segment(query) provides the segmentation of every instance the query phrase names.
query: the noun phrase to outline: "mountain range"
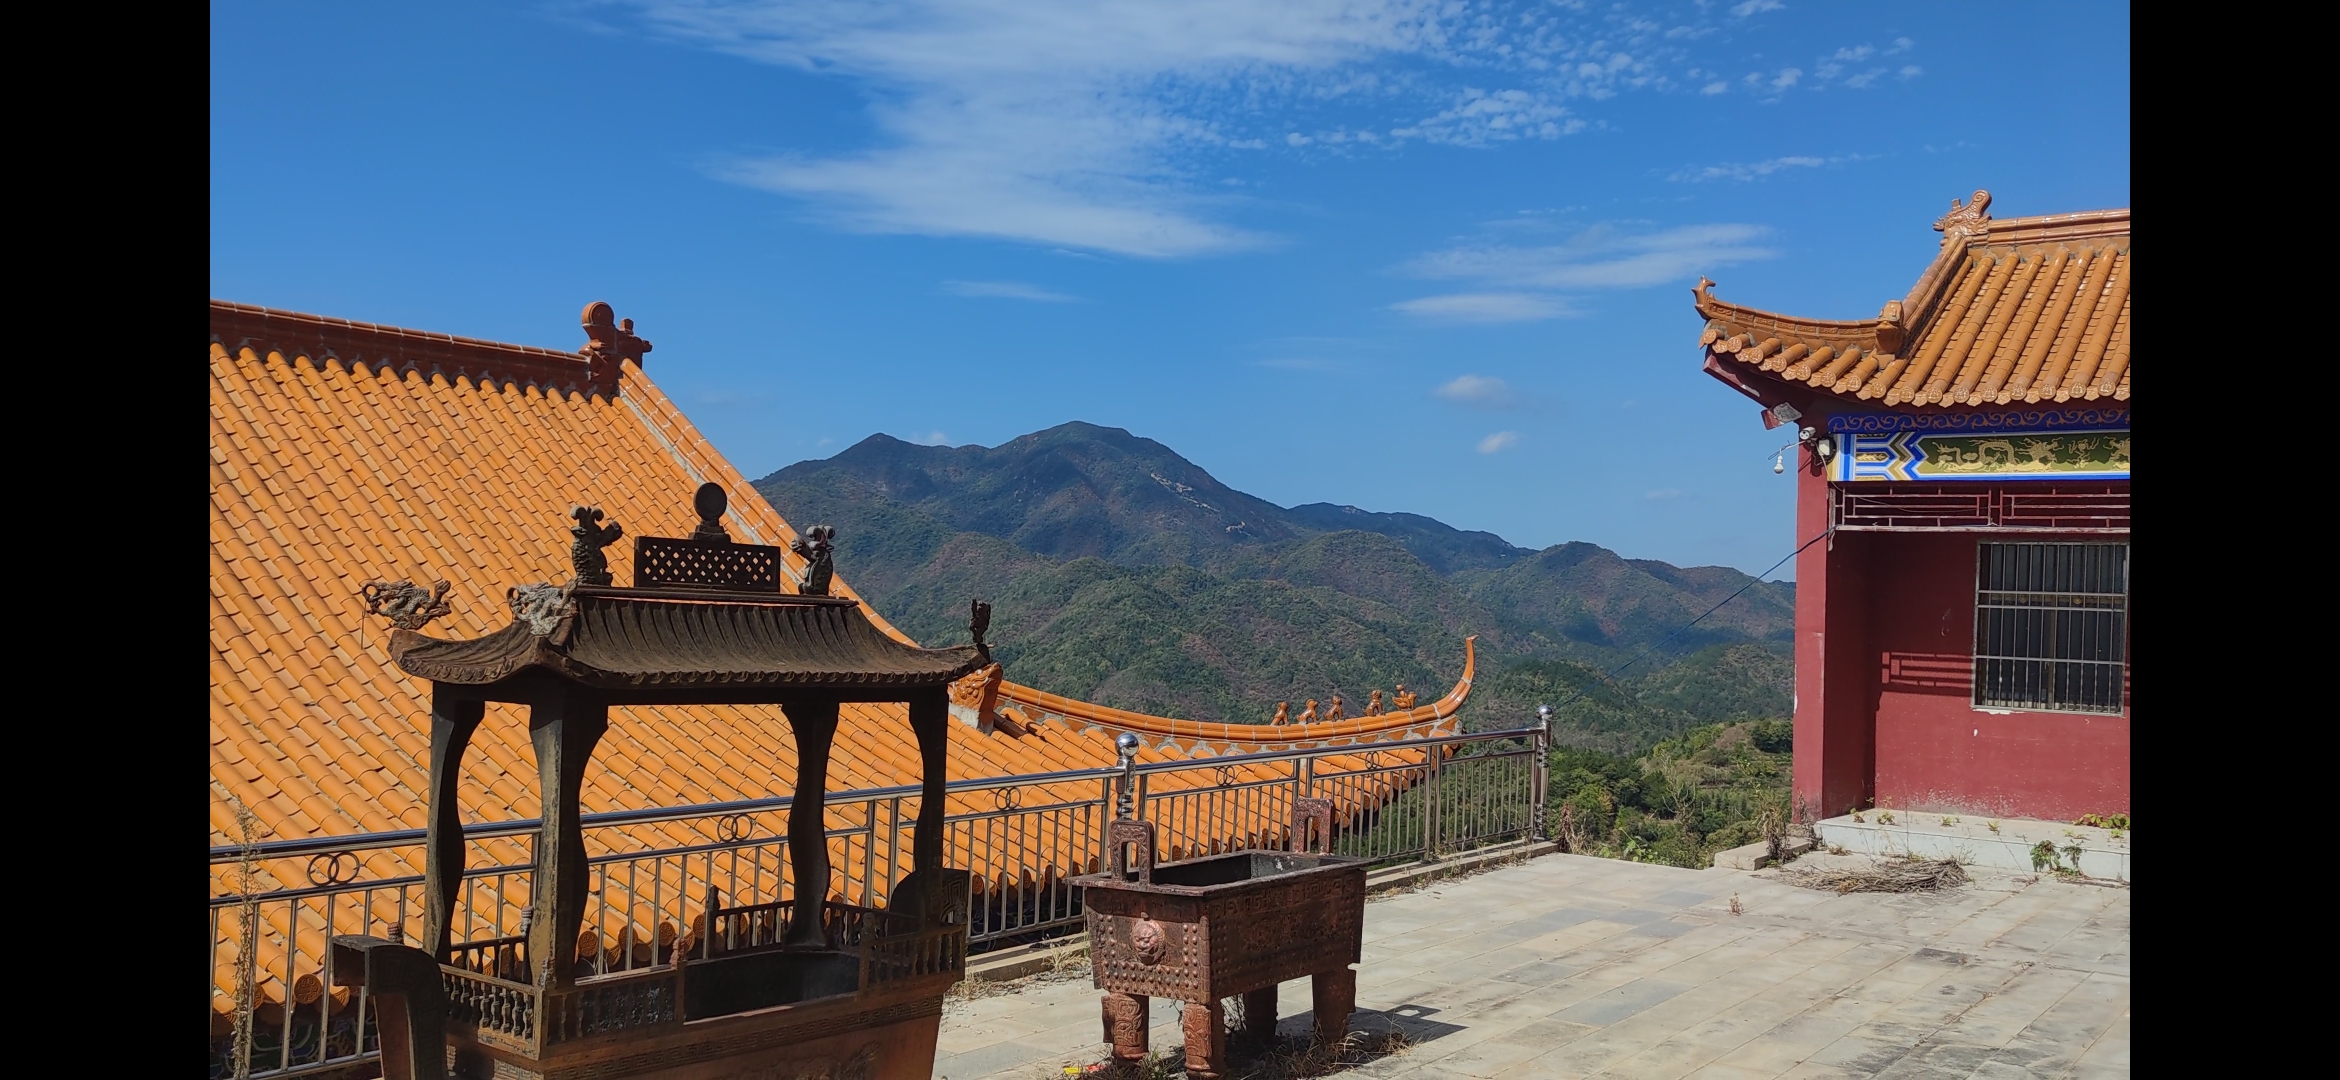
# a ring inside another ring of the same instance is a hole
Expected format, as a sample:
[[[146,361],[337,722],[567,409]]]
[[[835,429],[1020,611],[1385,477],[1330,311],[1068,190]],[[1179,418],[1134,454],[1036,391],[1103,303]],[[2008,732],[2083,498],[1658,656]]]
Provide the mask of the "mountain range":
[[[991,446],[934,447],[876,434],[832,457],[789,465],[754,484],[789,521],[836,525],[838,571],[907,634],[936,645],[963,640],[966,600],[977,596],[995,604],[990,639],[1014,681],[1119,707],[1202,719],[1263,722],[1278,704],[1340,694],[1355,715],[1371,690],[1405,684],[1427,699],[1445,691],[1459,674],[1463,636],[1476,634],[1481,667],[1464,720],[1479,731],[1527,724],[1537,703],[1558,704],[1562,741],[1624,752],[1704,722],[1786,716],[1792,703],[1792,583],[1758,582],[1737,570],[1628,559],[1586,542],[1528,550],[1487,532],[1458,530],[1430,517],[1322,503],[1283,507],[1229,487],[1166,446],[1123,430],[1073,422]],[[1658,650],[1612,679],[1601,674],[1654,647]],[[1726,598],[1730,601],[1687,631],[1681,627]]]

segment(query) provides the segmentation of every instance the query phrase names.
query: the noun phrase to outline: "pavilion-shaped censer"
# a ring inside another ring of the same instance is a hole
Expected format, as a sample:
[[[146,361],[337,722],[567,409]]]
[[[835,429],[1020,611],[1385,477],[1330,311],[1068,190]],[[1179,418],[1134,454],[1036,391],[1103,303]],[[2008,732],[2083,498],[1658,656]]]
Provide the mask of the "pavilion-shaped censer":
[[[601,550],[621,534],[592,508],[574,508],[576,580],[512,589],[513,622],[482,638],[453,642],[398,628],[389,650],[401,670],[432,682],[425,934],[419,952],[379,939],[341,938],[350,979],[375,978],[384,1009],[385,1077],[439,1076],[432,1030],[442,1031],[454,1074],[485,1077],[928,1077],[932,1066],[943,994],[964,972],[968,932],[950,900],[966,893],[966,873],[942,868],[949,684],[991,662],[982,638],[989,606],[975,605],[974,645],[934,650],[907,646],[876,630],[853,600],[828,596],[831,529],[816,527],[794,546],[810,560],[800,592],[787,592],[782,548],[731,542],[720,523],[727,497],[717,484],[698,490],[699,527],[689,539],[637,538],[632,587],[613,588]],[[787,828],[793,897],[732,909],[710,893],[704,935],[665,965],[581,978],[576,954],[589,886],[580,815],[581,783],[612,706],[774,704],[784,712],[797,744],[797,780]],[[844,702],[903,702],[920,752],[923,785],[910,873],[880,910],[827,900],[830,870],[823,811],[829,752]],[[466,851],[455,799],[460,760],[490,701],[525,705],[541,777],[543,814],[525,933],[482,943],[451,940]],[[460,952],[517,945],[525,982],[452,962]]]
[[[1290,852],[1244,851],[1155,865],[1155,827],[1129,816],[1137,737],[1120,736],[1123,775],[1116,820],[1107,827],[1111,850],[1109,871],[1071,880],[1085,889],[1086,922],[1091,944],[1093,984],[1103,992],[1104,1035],[1118,1061],[1140,1062],[1148,1051],[1151,997],[1182,1001],[1186,1075],[1193,1080],[1219,1080],[1228,1066],[1223,999],[1241,995],[1244,1027],[1238,1037],[1262,1045],[1274,1037],[1279,983],[1311,976],[1316,1040],[1337,1043],[1345,1034],[1355,998],[1355,963],[1360,961],[1367,861],[1330,853],[1333,803],[1322,799],[1295,799]],[[1312,833],[1324,846],[1310,854]]]

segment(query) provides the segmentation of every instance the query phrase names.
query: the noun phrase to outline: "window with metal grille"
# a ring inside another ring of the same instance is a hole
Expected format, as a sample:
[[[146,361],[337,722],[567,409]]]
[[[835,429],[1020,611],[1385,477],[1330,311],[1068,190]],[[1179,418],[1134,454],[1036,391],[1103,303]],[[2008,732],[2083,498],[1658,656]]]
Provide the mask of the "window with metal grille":
[[[2123,712],[2126,677],[2126,608],[2128,596],[2128,544],[2073,543],[1983,543],[1979,545],[1973,701],[1977,707],[2115,714]]]

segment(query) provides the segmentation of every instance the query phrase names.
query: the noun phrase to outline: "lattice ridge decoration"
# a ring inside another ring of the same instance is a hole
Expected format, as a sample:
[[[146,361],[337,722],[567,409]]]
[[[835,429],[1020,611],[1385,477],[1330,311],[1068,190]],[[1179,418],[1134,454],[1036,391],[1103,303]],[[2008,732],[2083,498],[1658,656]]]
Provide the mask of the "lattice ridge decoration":
[[[1952,485],[1917,487],[1881,484],[1835,486],[1830,494],[1832,527],[1846,531],[1956,531],[1973,530],[2127,534],[2130,529],[2130,498],[2124,484],[2043,486],[2038,490],[1958,490]]]
[[[664,587],[720,589],[730,591],[780,593],[784,564],[782,547],[709,542],[657,537],[638,537],[636,542],[634,584],[637,588]]]

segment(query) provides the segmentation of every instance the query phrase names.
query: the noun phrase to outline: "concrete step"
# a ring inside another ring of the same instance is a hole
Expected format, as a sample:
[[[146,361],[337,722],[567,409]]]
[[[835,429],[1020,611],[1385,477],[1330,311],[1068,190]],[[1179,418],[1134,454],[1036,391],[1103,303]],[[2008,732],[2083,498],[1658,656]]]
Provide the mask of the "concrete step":
[[[2064,849],[2077,844],[2082,849],[2077,870],[2088,877],[2130,882],[2130,841],[2126,832],[2116,838],[2110,830],[2031,819],[1993,819],[1900,811],[1869,811],[1821,820],[1814,827],[1822,847],[1843,847],[1848,853],[1885,856],[1914,855],[1929,858],[1956,858],[1968,865],[2034,872],[2033,847],[2045,840],[2058,849],[2057,862],[2068,869],[2073,864]]]
[[[1750,871],[1760,869],[1772,863],[1768,841],[1760,841],[1749,845],[1718,852],[1714,855],[1712,867]],[[1790,859],[1811,851],[1816,841],[1809,835],[1801,836],[1791,835],[1782,843],[1784,854]]]

